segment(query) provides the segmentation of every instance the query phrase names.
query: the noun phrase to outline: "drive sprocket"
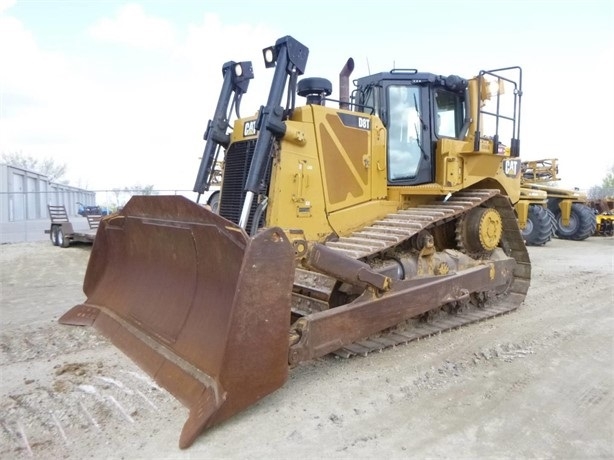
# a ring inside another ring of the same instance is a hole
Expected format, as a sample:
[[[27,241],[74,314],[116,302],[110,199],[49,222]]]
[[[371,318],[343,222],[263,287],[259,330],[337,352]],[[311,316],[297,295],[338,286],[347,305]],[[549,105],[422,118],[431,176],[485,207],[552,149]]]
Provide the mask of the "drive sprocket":
[[[488,207],[477,207],[470,210],[459,220],[456,229],[456,238],[459,249],[471,256],[482,256],[491,253],[500,243],[503,232],[502,218],[498,211],[494,208]]]

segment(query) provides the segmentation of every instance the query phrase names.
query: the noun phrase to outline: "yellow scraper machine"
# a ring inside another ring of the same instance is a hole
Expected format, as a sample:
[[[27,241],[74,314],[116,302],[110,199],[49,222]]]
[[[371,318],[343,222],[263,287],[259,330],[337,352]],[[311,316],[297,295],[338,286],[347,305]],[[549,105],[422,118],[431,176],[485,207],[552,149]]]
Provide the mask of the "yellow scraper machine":
[[[591,207],[586,194],[576,189],[566,189],[552,184],[560,180],[558,176],[558,160],[554,158],[526,161],[522,163],[523,172],[522,177],[523,193],[530,194],[540,193],[546,196],[546,204],[542,206],[541,214],[546,213],[546,217],[551,220],[552,233],[559,238],[578,241],[584,240],[596,233],[597,223],[595,212]],[[540,230],[545,235],[545,226],[538,223],[544,221],[544,217],[533,213],[541,206],[530,206],[528,225],[522,230],[527,244],[539,238],[537,236]],[[536,229],[530,233],[527,228]],[[521,203],[526,200],[521,199]]]
[[[333,353],[349,358],[514,310],[523,302],[530,283],[530,262],[514,208],[520,196],[519,124],[522,74],[519,66],[481,72],[471,79],[400,69],[365,76],[348,82],[355,63],[349,58],[339,75],[339,100],[330,99],[333,84],[325,78],[303,78],[309,49],[288,35],[263,51],[266,67],[275,68],[268,100],[255,116],[241,118],[238,109],[253,73],[250,62],[229,62],[223,65],[224,81],[217,108],[205,134],[206,146],[194,189],[199,195],[208,189],[215,165],[224,162],[218,213],[180,196],[134,196],[120,212],[102,219],[84,280],[85,302],[72,308],[59,321],[64,324],[94,326],[190,409],[178,445],[189,447],[201,432],[243,410],[284,384],[293,365]],[[306,99],[303,105],[296,104],[297,96]],[[234,108],[237,120],[229,122]]]

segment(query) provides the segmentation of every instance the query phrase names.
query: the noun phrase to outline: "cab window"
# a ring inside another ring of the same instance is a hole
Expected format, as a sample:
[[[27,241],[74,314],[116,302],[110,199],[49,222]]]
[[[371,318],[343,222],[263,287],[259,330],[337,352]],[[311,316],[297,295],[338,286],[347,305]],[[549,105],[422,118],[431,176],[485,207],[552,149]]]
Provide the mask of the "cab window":
[[[439,137],[448,137],[461,139],[462,135],[461,131],[464,118],[464,105],[459,95],[438,88],[435,93],[435,134]]]
[[[405,85],[389,85],[387,91],[389,112],[388,123],[388,169],[389,179],[393,181],[412,178],[416,176],[421,154],[421,125],[419,113],[419,88]]]

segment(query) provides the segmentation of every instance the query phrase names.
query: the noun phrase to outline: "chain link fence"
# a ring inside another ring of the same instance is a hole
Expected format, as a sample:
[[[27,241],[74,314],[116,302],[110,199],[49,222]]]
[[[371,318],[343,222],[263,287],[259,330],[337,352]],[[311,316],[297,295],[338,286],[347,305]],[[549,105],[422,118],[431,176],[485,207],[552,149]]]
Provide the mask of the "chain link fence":
[[[182,195],[195,202],[197,194],[190,190],[121,190],[117,189],[105,190],[59,189],[40,192],[0,192],[0,244],[34,241],[49,239],[49,235],[44,232],[50,228],[50,219],[47,205],[64,205],[70,220],[76,231],[89,228],[85,217],[88,207],[97,206],[102,214],[107,214],[120,210],[133,195]]]
[[[68,215],[76,230],[87,228],[87,221],[82,211],[84,206],[98,206],[104,214],[115,212],[121,209],[133,195],[182,195],[195,202],[197,194],[191,190],[138,190],[118,189],[89,191],[76,189],[74,190],[52,190],[44,192],[0,192],[0,244],[44,240],[50,237],[44,232],[50,228],[50,222],[47,205],[64,205]],[[586,192],[589,200],[614,199],[614,188],[594,187]],[[209,196],[205,195],[199,202],[206,203]],[[216,188],[208,194],[220,189]]]

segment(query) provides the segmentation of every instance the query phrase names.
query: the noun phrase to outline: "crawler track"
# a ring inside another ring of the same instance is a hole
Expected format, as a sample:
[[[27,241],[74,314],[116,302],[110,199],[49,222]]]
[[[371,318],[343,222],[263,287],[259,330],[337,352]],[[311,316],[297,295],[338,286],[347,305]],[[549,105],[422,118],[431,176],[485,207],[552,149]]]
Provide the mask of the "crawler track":
[[[491,305],[484,308],[475,308],[470,311],[464,312],[416,325],[406,330],[396,330],[374,337],[348,345],[334,352],[334,355],[344,358],[349,358],[356,355],[365,356],[370,353],[375,352],[398,345],[402,345],[407,343],[454,329],[490,318],[508,313],[516,308],[509,308],[506,306]]]
[[[327,246],[343,253],[349,257],[360,259],[391,249],[422,231],[443,222],[457,218],[471,209],[484,203],[498,194],[499,190],[477,190],[458,192],[445,202],[434,202],[428,205],[424,205],[390,214],[383,219],[376,221],[372,225],[354,233],[348,237],[342,237],[335,241],[327,242]]]
[[[391,214],[367,227],[360,230],[347,237],[325,244],[351,258],[364,260],[381,253],[394,251],[396,247],[413,237],[423,230],[429,230],[440,224],[457,219],[474,207],[486,204],[497,209],[503,221],[503,233],[500,245],[508,256],[514,258],[516,263],[511,284],[504,293],[491,294],[486,304],[473,308],[470,304],[466,310],[431,321],[412,326],[405,330],[399,328],[346,346],[334,352],[337,356],[344,357],[363,355],[432,335],[506,313],[518,308],[525,298],[530,282],[530,259],[512,207],[507,197],[501,195],[498,190],[470,190],[457,193],[445,202],[436,202]],[[312,302],[322,305],[326,296],[322,291],[317,291],[316,285],[333,286],[319,275],[311,274],[317,281],[301,286],[316,294]]]

